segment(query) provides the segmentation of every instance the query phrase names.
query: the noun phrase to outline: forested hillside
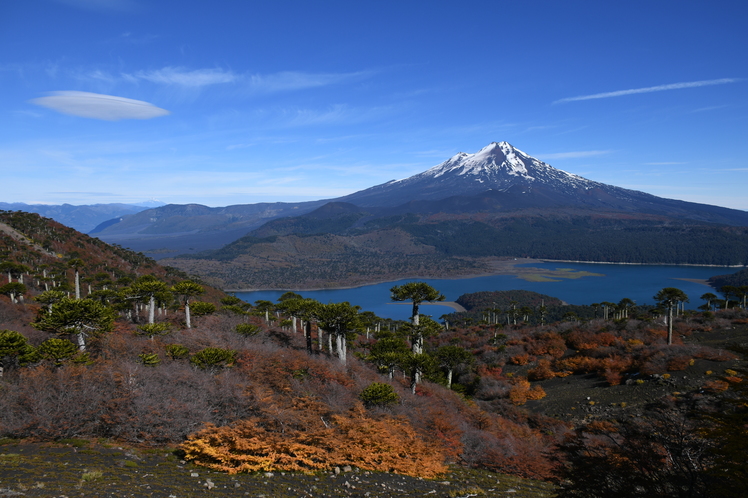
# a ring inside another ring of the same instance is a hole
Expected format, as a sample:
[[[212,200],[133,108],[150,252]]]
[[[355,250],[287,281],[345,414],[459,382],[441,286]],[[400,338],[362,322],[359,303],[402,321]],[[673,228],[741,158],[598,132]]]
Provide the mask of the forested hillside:
[[[617,213],[596,213],[558,210],[552,214],[529,210],[510,213],[448,214],[404,214],[380,217],[377,210],[366,210],[342,203],[331,203],[307,215],[275,220],[220,249],[186,257],[168,259],[163,262],[189,272],[205,276],[224,288],[243,289],[281,288],[312,288],[354,285],[407,277],[451,276],[490,273],[486,259],[517,257],[574,261],[667,264],[739,265],[748,263],[748,228],[689,223],[653,216],[634,217]]]
[[[731,286],[735,287],[748,286],[748,269],[744,269],[731,274],[714,276],[709,279],[709,284],[716,288],[720,289],[725,286]]]
[[[667,291],[658,309],[638,308],[624,301],[589,319],[575,314],[555,322],[539,308],[560,305],[551,297],[522,292],[469,296],[461,300],[481,317],[445,326],[417,313],[409,323],[383,320],[346,302],[325,304],[288,292],[276,302],[261,301],[251,304],[222,294],[139,255],[88,238],[35,215],[2,212],[4,292],[0,296],[0,406],[0,437],[54,440],[81,438],[179,449],[179,457],[221,472],[319,471],[343,466],[432,478],[444,475],[452,464],[557,482],[562,496],[592,496],[601,489],[618,497],[636,472],[634,453],[642,448],[648,456],[640,486],[659,485],[663,496],[677,496],[684,485],[693,496],[732,496],[747,484],[743,476],[731,471],[729,480],[719,472],[739,466],[744,455],[734,445],[748,442],[740,417],[745,417],[744,348],[748,346],[748,314],[733,301],[699,315],[678,313],[679,293]],[[392,289],[392,299],[418,304],[443,299],[438,290],[415,281]],[[673,429],[678,427],[692,436],[684,448]],[[688,462],[698,450],[698,467]],[[588,475],[591,467],[600,468],[599,475]],[[734,352],[722,347],[735,342]],[[680,420],[677,427],[664,421]]]

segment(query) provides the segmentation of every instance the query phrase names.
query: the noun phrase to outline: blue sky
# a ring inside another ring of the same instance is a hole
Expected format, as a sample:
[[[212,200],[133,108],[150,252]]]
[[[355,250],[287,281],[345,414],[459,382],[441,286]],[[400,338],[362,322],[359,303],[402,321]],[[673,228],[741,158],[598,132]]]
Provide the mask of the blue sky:
[[[298,201],[336,197],[428,169],[460,151],[471,153],[494,141],[504,141],[556,167],[597,181],[678,199],[748,210],[748,1],[469,1],[337,1],[5,0],[0,5],[0,202],[85,204],[141,201],[153,198],[169,203],[217,206],[272,201]]]

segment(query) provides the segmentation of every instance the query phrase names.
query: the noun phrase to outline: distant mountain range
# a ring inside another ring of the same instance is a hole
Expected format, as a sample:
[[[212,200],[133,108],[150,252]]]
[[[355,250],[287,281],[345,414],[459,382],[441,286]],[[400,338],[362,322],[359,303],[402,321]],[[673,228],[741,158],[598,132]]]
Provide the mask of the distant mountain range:
[[[536,217],[613,219],[645,222],[650,225],[726,225],[738,227],[748,226],[748,213],[739,210],[662,198],[641,192],[595,182],[555,168],[524,153],[506,142],[495,142],[472,154],[460,153],[424,172],[405,179],[392,181],[336,199],[296,203],[261,203],[214,208],[198,205],[168,205],[108,220],[89,232],[107,242],[117,243],[159,259],[220,248],[258,229],[260,234],[277,231],[279,225],[261,226],[276,219],[303,216],[331,202],[346,203],[349,207],[330,207],[327,211],[347,210],[350,217],[357,208],[358,225],[366,223],[384,226],[383,218],[407,214],[467,219]],[[322,210],[299,222],[306,227],[301,232],[320,231],[319,216],[334,216]],[[287,234],[296,229],[293,221],[284,221],[289,228],[282,232]]]
[[[592,181],[555,168],[528,155],[505,142],[492,143],[474,154],[461,153],[422,173],[400,180],[392,181],[336,199],[299,203],[253,204],[214,208],[196,205],[168,205],[115,219],[99,226],[92,232],[101,239],[135,249],[185,270],[218,279],[217,284],[244,288],[341,285],[408,275],[432,276],[487,271],[481,258],[520,257],[582,261],[685,264],[743,265],[748,262],[748,212],[670,199]]]
[[[142,203],[132,204],[115,203],[86,205],[72,205],[68,204],[56,205],[13,203],[0,202],[0,211],[20,211],[36,213],[44,217],[50,218],[76,230],[85,233],[89,232],[102,223],[118,217],[134,214],[144,210],[164,205],[164,203],[154,200],[150,200]]]

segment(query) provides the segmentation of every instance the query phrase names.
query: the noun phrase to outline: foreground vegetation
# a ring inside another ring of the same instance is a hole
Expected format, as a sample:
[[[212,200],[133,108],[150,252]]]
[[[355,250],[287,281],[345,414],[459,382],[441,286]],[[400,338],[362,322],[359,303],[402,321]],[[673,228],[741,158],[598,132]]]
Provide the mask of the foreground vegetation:
[[[475,315],[471,320],[451,320],[449,329],[418,312],[418,303],[443,299],[438,290],[417,282],[392,288],[392,299],[414,303],[411,322],[385,321],[346,303],[323,304],[289,292],[276,302],[246,303],[156,265],[146,258],[101,243],[34,216],[6,213],[0,220],[12,229],[0,238],[7,292],[0,297],[0,405],[0,437],[13,438],[0,457],[0,469],[28,461],[21,440],[55,442],[76,439],[147,448],[179,448],[177,460],[229,475],[248,472],[261,481],[267,473],[311,473],[321,479],[349,467],[357,478],[395,474],[438,479],[428,486],[475,469],[556,483],[562,496],[742,496],[748,480],[742,454],[748,436],[744,363],[748,317],[731,292],[717,311],[712,297],[701,314],[679,312],[684,295],[663,288],[660,309],[640,309],[629,303],[607,303],[590,318],[574,314],[555,321],[538,307],[558,303],[531,293],[463,299]],[[437,489],[445,496],[481,496],[467,488]],[[601,407],[597,393],[615,393],[619,400]],[[352,477],[345,489],[335,488],[339,496],[354,495]],[[496,490],[475,484],[487,497]],[[99,479],[90,468],[86,484]],[[87,442],[87,451],[107,453]],[[0,488],[13,485],[3,477]]]

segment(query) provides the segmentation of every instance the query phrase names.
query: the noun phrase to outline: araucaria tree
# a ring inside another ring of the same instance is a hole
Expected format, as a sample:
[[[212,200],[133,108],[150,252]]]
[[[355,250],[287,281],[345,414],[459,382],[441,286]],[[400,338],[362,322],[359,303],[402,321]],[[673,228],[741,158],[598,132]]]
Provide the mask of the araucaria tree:
[[[319,325],[330,333],[334,335],[336,343],[336,353],[341,363],[346,364],[347,345],[348,335],[353,332],[361,326],[358,314],[360,307],[351,305],[347,302],[333,303],[321,305],[317,313],[319,320]]]
[[[186,327],[191,329],[190,304],[190,298],[204,293],[205,292],[203,287],[191,281],[183,281],[171,287],[171,292],[182,297],[184,299],[185,313]]]
[[[667,318],[668,334],[667,344],[672,345],[673,317],[673,310],[680,302],[688,302],[688,297],[682,290],[671,287],[661,289],[654,297],[655,301],[661,306],[666,307],[668,312]]]
[[[85,264],[83,260],[79,258],[75,258],[68,261],[68,266],[74,270],[75,292],[75,299],[81,299],[80,284],[80,270]]]
[[[137,297],[141,299],[148,299],[148,324],[154,324],[156,300],[157,295],[166,293],[168,289],[165,283],[159,280],[155,277],[151,275],[145,275],[141,277],[133,284],[132,289]]]
[[[412,327],[412,339],[411,348],[413,355],[421,355],[423,352],[423,330],[420,324],[419,313],[419,307],[422,302],[436,302],[445,300],[445,296],[429,285],[424,282],[410,282],[400,286],[395,286],[390,289],[391,293],[391,299],[394,301],[412,301],[412,313],[411,317]],[[417,367],[414,371],[413,385],[420,383],[421,371]]]
[[[454,370],[461,364],[467,364],[472,362],[474,358],[470,352],[459,346],[455,345],[447,345],[438,349],[436,353],[436,357],[440,365],[446,369],[447,369],[447,389],[451,389]]]
[[[85,299],[80,300],[64,298],[52,305],[49,312],[41,311],[32,325],[39,330],[60,335],[76,335],[79,351],[86,351],[86,339],[90,336],[96,336],[112,330],[116,314],[112,309],[96,301]]]

